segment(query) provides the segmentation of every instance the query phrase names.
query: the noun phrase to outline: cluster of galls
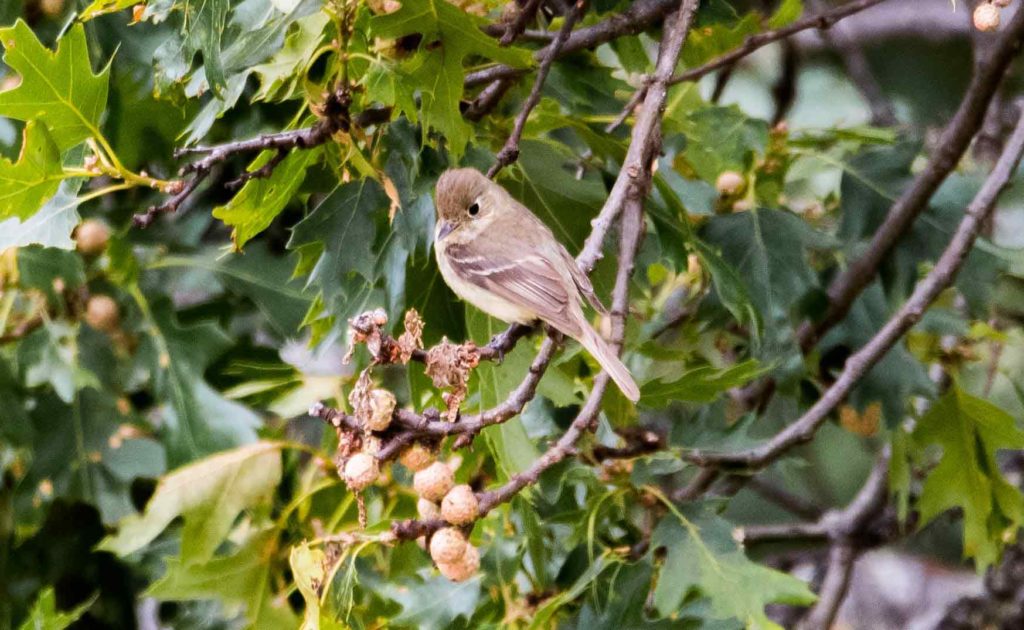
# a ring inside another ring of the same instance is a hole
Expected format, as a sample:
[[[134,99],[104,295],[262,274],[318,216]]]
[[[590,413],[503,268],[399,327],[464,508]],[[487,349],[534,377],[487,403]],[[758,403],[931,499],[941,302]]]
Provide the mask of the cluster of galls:
[[[436,531],[430,539],[429,553],[443,576],[454,581],[463,581],[471,577],[480,569],[479,551],[469,543],[463,529],[471,525],[479,517],[479,501],[470,486],[465,484],[456,485],[452,468],[447,464],[436,460],[436,452],[427,446],[417,443],[406,448],[399,456],[399,462],[414,473],[413,486],[419,498],[417,506],[419,514],[425,520],[443,519],[448,525]],[[390,424],[396,403],[392,393],[382,389],[371,389],[355,407],[366,436],[362,441],[359,450],[348,455],[341,466],[341,473],[348,487],[357,493],[376,482],[380,475],[380,462],[376,455],[380,443],[368,433],[385,431]]]
[[[470,486],[465,484],[455,485],[452,471],[448,465],[442,462],[434,461],[417,470],[414,476],[414,488],[419,496],[417,506],[420,517],[427,520],[442,519],[450,525],[438,530],[430,538],[429,553],[442,575],[453,581],[464,581],[476,573],[480,565],[479,551],[469,543],[462,529],[472,524],[479,517],[479,501]],[[407,457],[403,453],[402,462],[415,458],[412,465],[424,462],[418,453]],[[413,447],[409,452],[422,447]]]
[[[975,27],[980,31],[994,31],[1000,26],[1000,10],[1008,6],[1012,0],[987,0],[978,4],[973,14],[973,22]]]

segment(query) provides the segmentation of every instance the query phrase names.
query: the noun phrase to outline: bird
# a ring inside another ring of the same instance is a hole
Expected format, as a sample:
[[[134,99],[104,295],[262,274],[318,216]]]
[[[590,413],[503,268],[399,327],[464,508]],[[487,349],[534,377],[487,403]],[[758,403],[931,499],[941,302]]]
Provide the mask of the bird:
[[[489,315],[509,323],[531,324],[539,320],[581,344],[609,375],[626,397],[635,403],[641,392],[631,374],[612,348],[589,323],[583,312],[584,300],[602,314],[608,313],[596,295],[589,279],[543,221],[518,201],[504,188],[473,168],[447,169],[438,179],[435,192],[437,216],[434,234],[434,248],[438,266],[446,283],[461,298]]]

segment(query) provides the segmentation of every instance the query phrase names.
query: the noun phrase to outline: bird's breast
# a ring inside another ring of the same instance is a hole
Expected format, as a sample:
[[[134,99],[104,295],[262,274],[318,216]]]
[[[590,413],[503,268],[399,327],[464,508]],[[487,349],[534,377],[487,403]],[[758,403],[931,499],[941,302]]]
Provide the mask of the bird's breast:
[[[530,323],[538,319],[537,314],[530,310],[507,300],[483,286],[473,283],[460,273],[452,266],[448,257],[444,243],[435,241],[435,253],[439,269],[445,281],[457,296],[489,315],[506,322]]]

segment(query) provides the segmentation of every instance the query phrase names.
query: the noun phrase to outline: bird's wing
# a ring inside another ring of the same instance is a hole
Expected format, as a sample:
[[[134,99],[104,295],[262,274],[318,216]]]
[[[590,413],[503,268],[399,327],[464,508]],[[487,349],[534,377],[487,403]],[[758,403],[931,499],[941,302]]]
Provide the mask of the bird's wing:
[[[465,280],[506,300],[533,312],[542,320],[564,333],[577,338],[581,332],[580,324],[572,311],[579,296],[571,294],[567,281],[553,264],[543,255],[533,252],[524,252],[520,255],[504,255],[496,248],[484,251],[481,247],[472,242],[448,245],[445,252],[452,270]]]
[[[592,284],[588,276],[581,270],[573,257],[562,247],[560,247],[569,269],[573,280],[580,293],[584,296],[589,304],[599,313],[603,315],[607,315],[608,311],[596,295]]]

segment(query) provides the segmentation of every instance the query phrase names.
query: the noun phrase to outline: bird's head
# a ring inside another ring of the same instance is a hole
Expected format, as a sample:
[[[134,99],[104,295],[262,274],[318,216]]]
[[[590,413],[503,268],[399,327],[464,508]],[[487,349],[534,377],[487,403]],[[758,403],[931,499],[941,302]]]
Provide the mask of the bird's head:
[[[438,180],[436,187],[437,228],[436,233],[438,240],[442,239],[455,230],[478,221],[490,213],[492,206],[488,192],[496,185],[474,168],[460,168],[446,170]]]

